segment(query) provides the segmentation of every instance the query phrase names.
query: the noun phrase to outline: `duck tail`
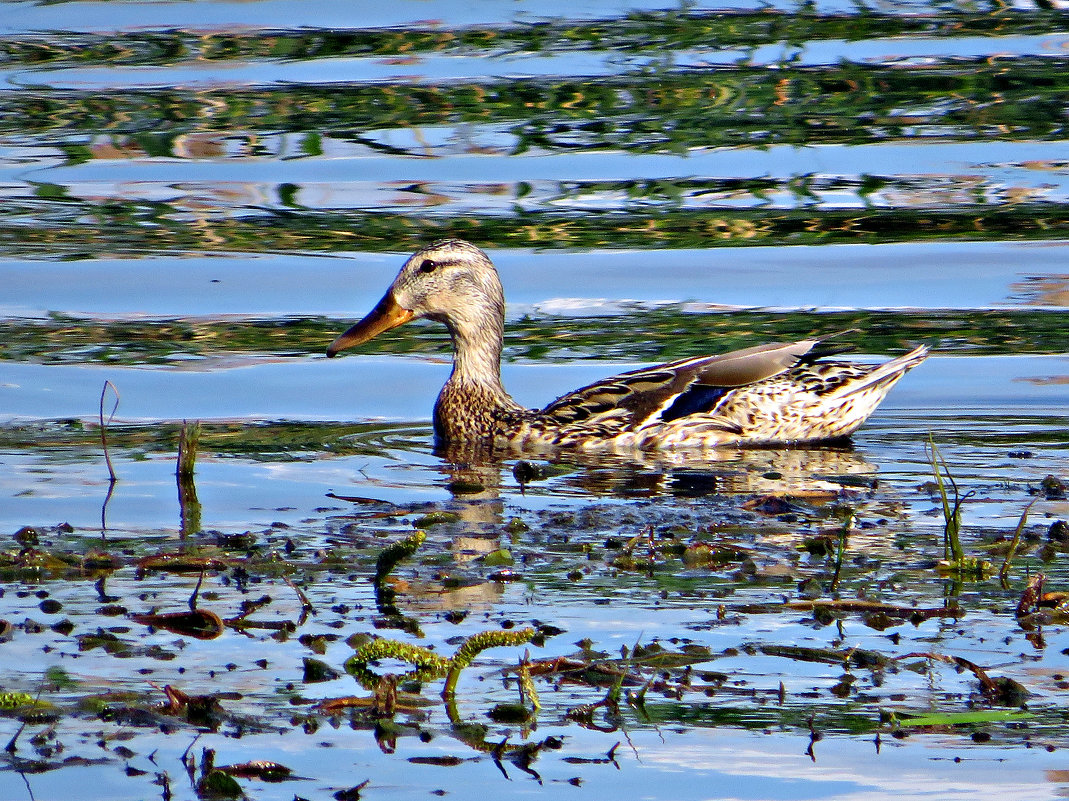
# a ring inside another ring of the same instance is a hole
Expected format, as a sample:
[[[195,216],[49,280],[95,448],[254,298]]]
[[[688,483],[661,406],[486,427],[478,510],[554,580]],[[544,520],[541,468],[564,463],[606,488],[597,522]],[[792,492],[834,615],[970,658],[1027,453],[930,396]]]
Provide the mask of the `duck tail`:
[[[842,394],[847,395],[877,387],[886,392],[907,372],[925,360],[929,354],[929,348],[925,345],[920,345],[909,352],[879,365],[864,377],[846,384],[841,389]]]

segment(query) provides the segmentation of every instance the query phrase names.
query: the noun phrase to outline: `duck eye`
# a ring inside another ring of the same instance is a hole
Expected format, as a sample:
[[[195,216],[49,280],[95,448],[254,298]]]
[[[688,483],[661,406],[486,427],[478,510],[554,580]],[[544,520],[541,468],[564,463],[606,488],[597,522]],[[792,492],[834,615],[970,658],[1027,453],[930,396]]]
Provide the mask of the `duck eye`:
[[[431,259],[424,259],[419,266],[419,270],[424,273],[432,273],[439,265],[439,263]]]

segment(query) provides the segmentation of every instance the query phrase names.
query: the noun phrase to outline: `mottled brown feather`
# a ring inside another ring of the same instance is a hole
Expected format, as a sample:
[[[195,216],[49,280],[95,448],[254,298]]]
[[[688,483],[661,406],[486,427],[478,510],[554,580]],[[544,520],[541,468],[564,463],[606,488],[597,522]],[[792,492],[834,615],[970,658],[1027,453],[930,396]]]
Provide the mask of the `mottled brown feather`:
[[[452,239],[434,243],[411,256],[375,310],[329,346],[328,356],[411,319],[423,317],[443,322],[450,332],[455,354],[453,370],[434,407],[434,425],[438,439],[445,444],[470,443],[597,448],[706,447],[727,444],[794,442],[848,436],[867,418],[902,375],[927,357],[923,346],[878,366],[818,360],[844,348],[815,339],[751,347],[725,354],[685,359],[654,367],[636,369],[594,383],[556,399],[540,411],[525,409],[511,398],[500,383],[500,366],[504,329],[504,298],[497,272],[485,253],[465,241]]]

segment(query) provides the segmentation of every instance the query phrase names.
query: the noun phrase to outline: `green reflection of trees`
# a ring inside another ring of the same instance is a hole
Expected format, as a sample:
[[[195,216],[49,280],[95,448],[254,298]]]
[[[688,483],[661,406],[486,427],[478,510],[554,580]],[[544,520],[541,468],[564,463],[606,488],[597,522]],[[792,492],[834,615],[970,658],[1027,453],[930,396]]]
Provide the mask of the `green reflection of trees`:
[[[1064,110],[1069,102],[1069,58],[936,59],[904,68],[893,63],[802,66],[787,59],[771,68],[742,60],[730,66],[681,69],[666,61],[643,63],[625,58],[610,76],[300,85],[234,88],[75,91],[46,86],[0,93],[0,135],[60,155],[72,167],[97,159],[182,158],[216,163],[236,155],[266,162],[323,158],[325,141],[361,152],[376,148],[395,158],[440,153],[433,144],[414,152],[384,139],[381,133],[442,125],[488,133],[498,154],[597,152],[685,154],[699,149],[908,141],[1055,141],[1064,138]],[[918,238],[1064,238],[1067,210],[1056,188],[1005,185],[997,178],[889,175],[875,163],[869,176],[688,177],[682,159],[679,176],[653,180],[640,175],[615,181],[573,181],[533,192],[522,181],[504,187],[523,211],[468,216],[441,199],[415,215],[398,207],[319,211],[302,207],[300,183],[279,184],[273,210],[246,207],[259,199],[212,191],[209,183],[184,182],[185,201],[164,202],[101,196],[98,186],[56,183],[14,185],[0,214],[0,255],[55,255],[73,258],[105,250],[116,253],[280,250],[409,249],[439,235],[461,235],[484,245],[550,247],[709,247],[717,245],[903,241]],[[930,16],[859,14],[660,12],[592,22],[552,22],[494,28],[243,33],[129,32],[104,35],[40,35],[0,39],[0,58],[12,65],[172,65],[192,59],[312,59],[344,55],[409,56],[442,51],[474,54],[602,49],[649,55],[701,47],[728,48],[893,36],[1019,35],[1057,32],[1063,15],[1006,13],[996,8]],[[561,212],[570,205],[593,205],[609,212]],[[834,196],[846,192],[854,209],[835,208]]]
[[[857,209],[813,208],[778,210],[748,209],[658,209],[639,212],[518,212],[514,215],[438,217],[424,214],[260,210],[239,218],[195,219],[168,204],[145,201],[117,201],[100,204],[60,199],[51,203],[12,204],[0,222],[0,253],[8,255],[41,255],[86,258],[100,252],[114,253],[316,251],[409,251],[442,236],[459,236],[485,247],[586,248],[704,248],[739,245],[869,243],[933,240],[1016,240],[1065,238],[1069,232],[1069,203],[1030,203],[935,209]]]
[[[193,90],[108,90],[92,93],[40,88],[32,92],[0,92],[0,132],[105,132],[162,136],[201,131],[353,131],[464,123],[513,125],[519,151],[534,147],[570,152],[580,148],[612,148],[640,152],[681,152],[694,147],[747,146],[778,143],[853,143],[908,138],[923,132],[927,138],[1051,139],[1063,136],[1063,110],[1069,97],[1069,59],[1024,57],[1010,60],[964,59],[900,68],[846,63],[815,68],[781,64],[776,68],[737,66],[702,69],[643,68],[598,78],[563,77],[447,82],[436,84],[388,83],[334,84]]]
[[[309,60],[346,57],[420,56],[429,54],[470,55],[520,52],[549,53],[587,50],[661,54],[667,50],[750,48],[778,44],[798,45],[819,40],[854,40],[889,37],[931,38],[1040,35],[1064,31],[1064,15],[1038,8],[1027,14],[1014,12],[1000,2],[941,9],[938,16],[874,13],[860,4],[856,13],[820,15],[804,2],[795,9],[763,9],[759,12],[691,10],[635,11],[621,17],[587,21],[551,20],[507,25],[448,28],[437,26],[336,30],[310,28],[291,31],[224,30],[197,32],[179,29],[159,31],[127,31],[104,35],[89,33],[14,35],[0,39],[0,59],[12,66],[50,66],[94,64],[125,65],[172,65],[192,60],[217,61],[252,60]]]
[[[940,9],[939,15],[816,14],[810,9],[729,13],[668,11],[581,22],[564,20],[451,30],[437,27],[336,31],[123,31],[105,34],[44,33],[0,38],[0,63],[25,70],[26,89],[0,92],[0,137],[38,159],[59,157],[71,168],[96,160],[177,158],[215,164],[236,156],[270,165],[292,158],[291,181],[302,181],[301,161],[377,148],[392,158],[455,152],[433,142],[417,154],[384,134],[436,126],[488,134],[497,154],[602,152],[686,154],[701,149],[929,141],[1062,141],[1069,98],[1069,57],[935,58],[916,63],[840,63],[806,67],[788,56],[791,47],[806,43],[901,37],[937,39],[1055,34],[1064,30],[1064,15],[1045,11],[1019,15],[993,3]],[[0,218],[0,256],[79,259],[103,253],[133,256],[154,253],[409,251],[440,236],[460,236],[486,247],[646,249],[935,240],[1064,240],[1069,232],[1069,205],[1060,184],[1025,178],[1015,187],[996,166],[971,169],[964,175],[919,176],[873,164],[868,175],[688,176],[688,160],[680,159],[677,177],[650,178],[637,158],[633,175],[614,180],[502,183],[496,212],[469,213],[475,189],[455,189],[467,203],[452,204],[446,187],[440,200],[414,212],[400,200],[385,208],[375,198],[351,209],[304,207],[301,183],[280,183],[267,201],[197,177],[164,189],[180,198],[161,200],[131,198],[126,184],[77,180],[77,168],[49,183],[47,170],[8,187]],[[725,348],[858,325],[863,349],[886,354],[917,338],[960,328],[941,348],[998,352],[1003,348],[1048,353],[1067,351],[1057,314],[1042,311],[952,315],[683,315],[677,311],[639,314],[622,322],[651,334],[642,350],[610,341],[621,321],[524,321],[509,328],[511,357],[552,358],[554,337],[567,335],[577,351],[601,358],[664,359],[706,351],[711,337]],[[416,82],[353,83],[86,91],[50,88],[47,67],[175,65],[198,61],[310,60],[358,56],[410,59],[432,54],[566,53],[576,51],[615,52],[611,75],[435,80],[432,67]],[[318,353],[338,329],[332,320],[298,319],[241,323],[170,321],[100,324],[83,321],[5,322],[1,355],[10,359],[167,362],[178,353],[208,354],[220,351]],[[382,351],[444,351],[441,334],[414,327],[371,346]],[[740,60],[728,66],[675,68],[675,53],[699,53],[738,49]],[[783,43],[783,61],[761,66],[748,49]],[[1059,174],[1065,164],[1051,161],[1033,168]]]
[[[887,354],[903,351],[922,341],[933,344],[940,352],[987,355],[1007,352],[1053,354],[1069,352],[1069,332],[1063,311],[1042,309],[991,311],[963,310],[906,312],[884,311],[853,311],[817,313],[751,311],[696,313],[671,306],[608,317],[526,317],[507,324],[505,359],[545,360],[587,358],[627,361],[663,361],[729,350],[769,341],[798,339],[848,329],[859,329],[845,338],[864,353]],[[0,359],[57,363],[144,364],[225,353],[318,354],[349,322],[316,317],[252,321],[216,320],[102,321],[91,319],[58,317],[45,321],[0,319]],[[429,323],[405,326],[362,346],[362,353],[448,354],[451,345],[443,328]],[[641,341],[619,335],[620,330],[641,333]]]

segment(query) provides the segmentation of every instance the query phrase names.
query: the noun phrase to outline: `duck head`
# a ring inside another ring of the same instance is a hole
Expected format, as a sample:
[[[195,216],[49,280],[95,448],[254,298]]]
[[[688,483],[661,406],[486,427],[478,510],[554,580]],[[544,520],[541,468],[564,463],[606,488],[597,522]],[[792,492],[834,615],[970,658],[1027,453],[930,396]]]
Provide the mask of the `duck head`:
[[[503,326],[504,308],[503,290],[495,267],[483,251],[468,242],[457,239],[444,239],[422,248],[408,259],[386,293],[369,314],[338,337],[327,349],[327,357],[333,357],[343,350],[365,343],[381,333],[399,326],[413,319],[426,318],[442,322],[448,327],[455,344],[469,340],[479,340],[499,332]]]

